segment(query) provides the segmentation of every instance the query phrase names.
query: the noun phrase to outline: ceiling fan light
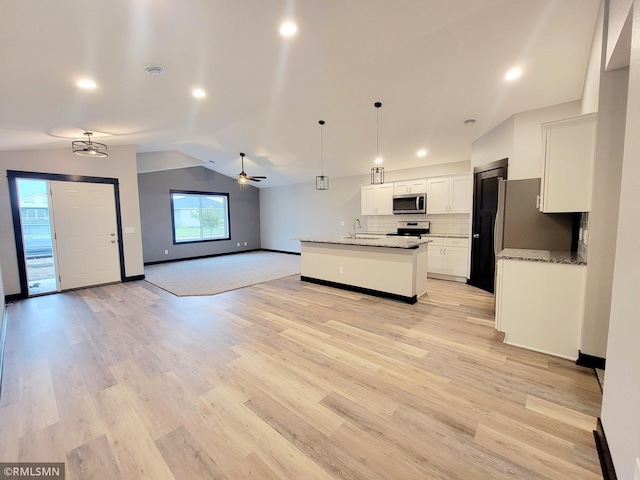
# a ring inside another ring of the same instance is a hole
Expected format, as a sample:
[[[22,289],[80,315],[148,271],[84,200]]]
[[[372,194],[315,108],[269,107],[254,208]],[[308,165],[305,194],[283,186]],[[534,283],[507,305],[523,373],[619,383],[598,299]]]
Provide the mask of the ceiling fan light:
[[[106,144],[91,141],[92,132],[86,132],[83,134],[87,136],[87,140],[82,140],[72,141],[72,152],[77,155],[81,156],[85,156],[99,158],[108,157],[108,148]]]

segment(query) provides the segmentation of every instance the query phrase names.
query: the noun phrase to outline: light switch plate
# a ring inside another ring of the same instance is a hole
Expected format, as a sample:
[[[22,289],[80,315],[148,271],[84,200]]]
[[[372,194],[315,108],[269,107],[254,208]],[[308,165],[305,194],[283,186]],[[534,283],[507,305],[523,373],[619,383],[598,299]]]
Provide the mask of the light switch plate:
[[[133,234],[135,232],[134,227],[126,227],[125,226],[124,233],[129,234]]]

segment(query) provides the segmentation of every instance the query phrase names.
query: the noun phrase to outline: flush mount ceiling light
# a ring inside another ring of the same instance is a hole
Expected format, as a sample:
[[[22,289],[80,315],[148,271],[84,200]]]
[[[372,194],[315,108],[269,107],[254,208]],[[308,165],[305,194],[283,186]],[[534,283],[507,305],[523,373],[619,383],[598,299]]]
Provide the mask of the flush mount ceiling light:
[[[82,156],[95,157],[108,157],[108,149],[106,145],[101,143],[93,142],[91,141],[91,137],[94,133],[86,131],[83,135],[87,136],[87,140],[78,140],[72,142],[72,150],[74,154]]]
[[[375,102],[374,106],[376,109],[376,153],[375,164],[378,165],[382,163],[382,159],[379,154],[379,121],[378,114],[379,110],[382,105],[381,102]],[[380,184],[384,183],[384,167],[376,166],[371,169],[371,184]]]
[[[279,30],[280,34],[284,37],[290,37],[296,34],[297,32],[298,27],[297,26],[294,22],[290,21],[285,21],[287,22],[282,23]]]
[[[512,81],[518,79],[522,74],[523,73],[521,68],[515,67],[511,69],[506,73],[505,78],[508,81]]]
[[[93,80],[89,79],[81,79],[75,84],[80,88],[86,90],[90,90],[94,89],[98,86],[97,85]]]
[[[160,66],[156,65],[152,65],[145,68],[145,73],[146,73],[150,76],[155,77],[162,76],[164,73],[164,68]]]
[[[202,98],[206,96],[206,92],[202,89],[198,88],[196,88],[192,90],[192,95],[196,98]]]
[[[421,149],[417,151],[416,155],[421,158],[426,156],[427,154],[427,150],[425,149]]]
[[[329,177],[324,175],[323,170],[323,126],[325,123],[325,121],[321,120],[319,121],[320,129],[320,146],[321,168],[321,175],[316,177],[316,190],[329,190]]]

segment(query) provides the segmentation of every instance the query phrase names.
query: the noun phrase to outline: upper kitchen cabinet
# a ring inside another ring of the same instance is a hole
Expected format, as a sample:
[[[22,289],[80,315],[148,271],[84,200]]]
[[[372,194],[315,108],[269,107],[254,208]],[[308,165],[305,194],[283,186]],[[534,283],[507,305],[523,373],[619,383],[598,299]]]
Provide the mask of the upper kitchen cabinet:
[[[441,214],[464,213],[469,213],[471,205],[471,177],[467,175],[461,176],[443,177],[428,179],[426,183],[427,189],[427,214]]]
[[[592,194],[597,114],[589,114],[569,119],[543,124],[542,129],[545,155],[542,175],[540,208],[543,213],[579,212],[589,212],[591,208],[591,198]]]
[[[361,215],[393,215],[393,203],[392,199],[394,190],[393,184],[373,184],[369,185],[361,186]]]
[[[411,180],[395,182],[394,185],[394,195],[410,194],[419,193],[426,193],[427,185],[427,179],[418,179],[416,180]]]

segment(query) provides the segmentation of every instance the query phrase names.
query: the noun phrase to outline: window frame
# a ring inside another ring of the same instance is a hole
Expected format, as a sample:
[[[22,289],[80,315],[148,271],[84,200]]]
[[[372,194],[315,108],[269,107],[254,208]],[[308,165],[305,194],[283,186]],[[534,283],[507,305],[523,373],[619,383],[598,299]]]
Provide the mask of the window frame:
[[[170,189],[171,218],[172,232],[173,245],[180,245],[198,243],[223,241],[227,241],[231,240],[230,207],[229,196],[229,192],[212,192],[188,190]],[[174,195],[187,195],[203,197],[219,196],[225,198],[226,206],[226,236],[217,238],[203,238],[181,241],[177,239],[174,199]]]

